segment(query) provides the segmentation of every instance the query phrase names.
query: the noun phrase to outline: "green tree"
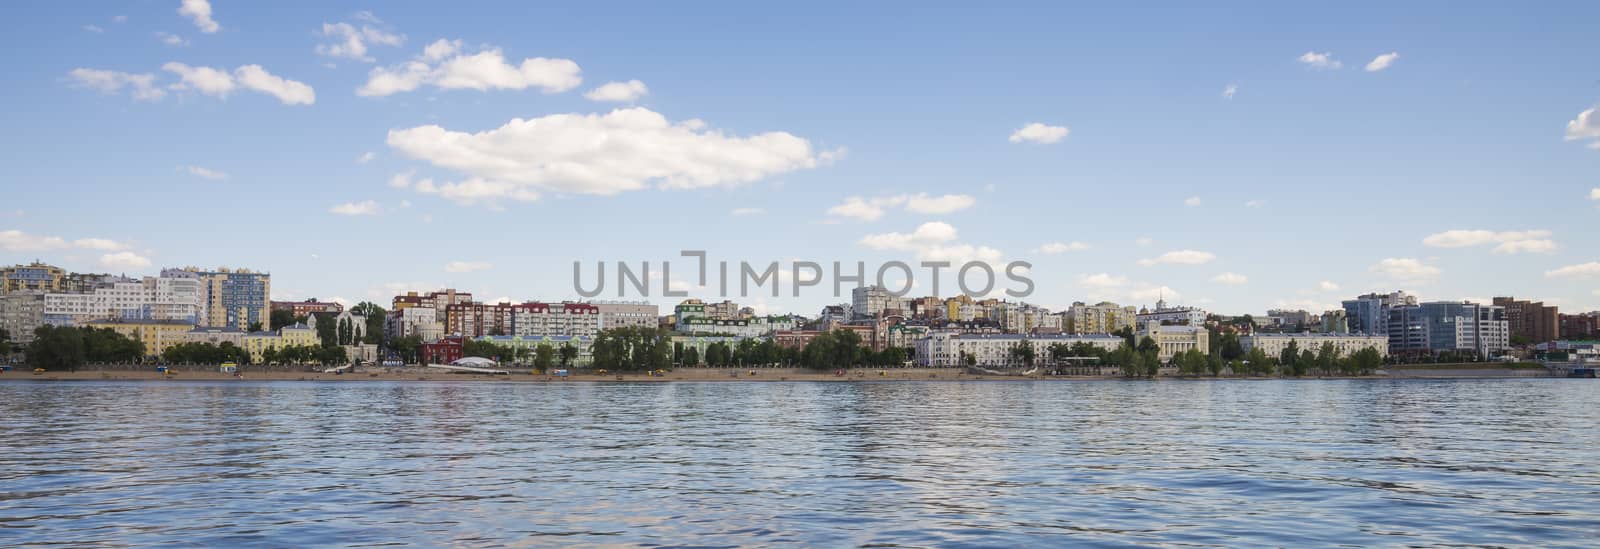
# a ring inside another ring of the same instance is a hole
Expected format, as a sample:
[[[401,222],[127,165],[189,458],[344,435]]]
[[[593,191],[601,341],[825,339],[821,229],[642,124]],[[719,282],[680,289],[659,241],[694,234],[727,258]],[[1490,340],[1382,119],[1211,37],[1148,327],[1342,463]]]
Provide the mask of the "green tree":
[[[538,345],[534,350],[534,354],[533,365],[536,370],[541,373],[547,372],[555,363],[557,351],[552,347],[548,345]]]
[[[251,333],[263,331],[263,326],[261,322],[257,321],[248,323],[246,331]]]
[[[1355,375],[1370,375],[1383,365],[1383,357],[1376,349],[1369,347],[1365,347],[1350,355],[1351,373]]]
[[[1280,353],[1278,360],[1288,375],[1298,376],[1297,370],[1300,357],[1300,349],[1296,340],[1291,339],[1289,345],[1284,348]]]
[[[1315,363],[1320,371],[1320,375],[1332,375],[1335,371],[1337,367],[1339,358],[1339,352],[1332,342],[1324,342],[1320,347],[1316,355]]]
[[[277,330],[283,327],[294,325],[296,320],[292,310],[286,309],[272,309],[269,315],[269,325],[271,330]]]
[[[1032,367],[1035,356],[1035,350],[1030,342],[1025,339],[1019,341],[1007,350],[1012,362],[1021,364],[1025,367]]]
[[[975,367],[977,364],[976,356],[972,353],[964,351],[960,352],[962,364],[968,367]]]
[[[1234,332],[1229,332],[1223,334],[1220,338],[1218,353],[1223,360],[1233,360],[1241,358],[1245,355],[1238,334]]]
[[[330,313],[313,313],[316,323],[316,332],[323,347],[330,347],[338,345],[338,333],[337,324],[334,320],[334,315]]]
[[[564,342],[558,350],[558,354],[561,367],[566,368],[571,366],[575,361],[579,353],[578,349],[569,343]]]
[[[681,362],[685,367],[695,367],[699,365],[700,359],[699,351],[696,347],[690,346],[683,351]]]

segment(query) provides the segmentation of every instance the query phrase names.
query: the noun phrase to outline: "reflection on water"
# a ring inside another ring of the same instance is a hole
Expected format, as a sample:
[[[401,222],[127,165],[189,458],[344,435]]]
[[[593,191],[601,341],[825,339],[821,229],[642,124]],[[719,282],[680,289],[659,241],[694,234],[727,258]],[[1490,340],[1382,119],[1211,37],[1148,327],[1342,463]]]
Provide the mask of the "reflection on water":
[[[1163,544],[1304,546],[1334,544],[1588,545],[1600,538],[1600,437],[1594,433],[1598,385],[1591,381],[1536,379],[1495,381],[1349,381],[575,384],[307,382],[0,382],[0,545],[381,545],[530,546],[569,544],[747,546]]]

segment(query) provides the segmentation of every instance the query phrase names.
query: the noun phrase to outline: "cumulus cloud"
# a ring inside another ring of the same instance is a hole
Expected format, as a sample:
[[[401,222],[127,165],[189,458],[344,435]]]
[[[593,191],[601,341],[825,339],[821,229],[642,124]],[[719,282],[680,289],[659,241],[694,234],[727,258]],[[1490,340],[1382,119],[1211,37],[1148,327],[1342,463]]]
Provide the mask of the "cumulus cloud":
[[[230,177],[226,173],[199,166],[190,165],[186,166],[180,166],[179,170],[183,171],[200,178],[212,180],[224,180]]]
[[[1342,63],[1333,59],[1330,52],[1319,52],[1309,51],[1298,58],[1298,61],[1313,68],[1322,69],[1338,69],[1342,67]]]
[[[1575,119],[1567,123],[1565,135],[1567,141],[1589,139],[1591,148],[1600,148],[1600,116],[1596,116],[1596,108],[1592,107],[1580,113]]]
[[[1238,84],[1229,83],[1224,89],[1222,93],[1222,98],[1231,100],[1236,94],[1238,90]]]
[[[144,269],[149,267],[153,264],[149,259],[132,252],[125,251],[102,255],[98,263],[103,267],[108,269],[127,270],[135,270]]]
[[[970,261],[981,261],[993,264],[999,263],[1003,254],[999,250],[985,246],[977,246],[955,242],[958,236],[955,227],[943,222],[928,222],[919,226],[913,232],[905,233],[895,232],[867,235],[858,242],[866,247],[877,250],[910,252],[915,254],[919,260],[950,261],[956,265]]]
[[[492,268],[492,264],[485,262],[457,261],[449,262],[445,267],[446,271],[452,273],[468,273],[488,270]]]
[[[164,97],[167,92],[155,86],[155,75],[148,73],[134,73],[84,68],[77,68],[69,72],[69,79],[75,85],[96,90],[106,94],[115,94],[126,88],[130,90],[132,98],[137,101],[157,101]]]
[[[339,23],[323,23],[321,30],[321,36],[334,40],[316,46],[315,50],[318,54],[330,57],[356,60],[364,62],[372,62],[376,60],[368,55],[369,45],[399,46],[403,44],[405,37],[385,30],[377,26],[364,24],[358,26],[340,21]],[[382,24],[368,12],[362,12],[367,16],[367,21]]]
[[[1248,282],[1248,276],[1230,272],[1225,272],[1213,277],[1212,280],[1219,283],[1230,285],[1241,285]]]
[[[179,90],[193,90],[205,95],[226,97],[239,87],[271,95],[288,105],[309,105],[315,103],[315,94],[312,87],[301,82],[290,80],[271,74],[259,65],[242,65],[230,73],[224,69],[208,67],[193,67],[179,62],[170,62],[163,65],[162,69],[180,76],[181,82],[170,87]]]
[[[649,89],[644,83],[638,80],[630,80],[626,82],[609,82],[585,93],[584,97],[592,101],[603,102],[610,102],[631,103],[636,101],[649,93]]]
[[[1070,131],[1068,127],[1047,125],[1042,123],[1034,122],[1026,125],[1012,133],[1008,140],[1012,143],[1022,143],[1051,144],[1056,143],[1067,137]]]
[[[1400,56],[1397,52],[1390,52],[1377,56],[1365,66],[1365,70],[1369,72],[1374,72],[1381,71],[1391,66]]]
[[[1080,275],[1078,282],[1081,287],[1093,289],[1101,289],[1118,288],[1128,284],[1128,278],[1124,276],[1117,276],[1106,273],[1100,273],[1089,275]]]
[[[376,153],[369,151],[364,153],[357,157],[356,163],[361,164],[365,164],[370,162],[376,158]]]
[[[1154,258],[1141,259],[1138,263],[1144,266],[1151,266],[1161,264],[1186,265],[1198,265],[1208,263],[1215,259],[1215,254],[1209,252],[1192,250],[1171,251]]]
[[[1415,258],[1386,258],[1370,267],[1368,271],[1391,281],[1416,283],[1429,281],[1438,277],[1441,272],[1438,268],[1425,264]]]
[[[564,92],[581,85],[581,70],[576,62],[566,59],[537,57],[524,59],[519,65],[510,65],[499,48],[490,47],[471,54],[462,53],[462,41],[441,39],[425,47],[423,53],[404,64],[375,68],[369,74],[368,82],[357,90],[357,94],[366,97],[378,97],[412,91],[426,84],[442,89],[471,89],[476,90],[537,88],[546,93]]]
[[[1596,187],[1591,190],[1588,196],[1589,200],[1600,200],[1600,187]]]
[[[1466,230],[1456,229],[1430,235],[1422,240],[1426,246],[1442,248],[1460,248],[1494,244],[1499,244],[1494,249],[1494,253],[1511,254],[1529,252],[1542,253],[1552,251],[1556,248],[1555,243],[1547,238],[1552,234],[1547,230],[1507,231]]]
[[[1321,281],[1319,284],[1318,289],[1325,292],[1329,292],[1336,291],[1340,289],[1339,285],[1331,281]]]
[[[1080,251],[1090,249],[1089,245],[1082,242],[1074,241],[1069,243],[1057,242],[1046,243],[1039,248],[1035,250],[1035,253],[1052,254],[1050,255],[1065,253],[1073,251]]]
[[[1184,200],[1184,205],[1187,207],[1197,207],[1202,204],[1202,200],[1199,196],[1194,196],[1188,198]]]
[[[80,249],[106,251],[120,250],[128,246],[124,243],[102,238],[82,238],[70,241],[57,236],[36,235],[23,232],[19,230],[0,231],[0,250],[15,252],[33,252],[72,248]]]
[[[904,206],[906,210],[914,213],[935,215],[951,213],[972,207],[976,202],[975,197],[963,194],[948,194],[940,196],[930,196],[924,192],[913,195],[904,194],[865,198],[858,196],[847,197],[844,203],[829,208],[826,212],[828,216],[853,218],[862,221],[873,221],[882,217],[887,209]]]
[[[527,120],[517,118],[498,128],[476,133],[452,131],[433,124],[389,131],[386,144],[410,157],[469,175],[468,181],[438,187],[442,195],[447,187],[482,198],[508,197],[528,200],[538,198],[538,191],[604,195],[644,189],[651,184],[668,189],[732,187],[819,164],[819,156],[807,140],[785,132],[773,132],[741,137],[710,129],[700,120],[671,123],[664,116],[644,108],[627,108],[601,115],[559,114]]]
[[[212,9],[208,0],[182,0],[177,13],[191,19],[196,26],[204,33],[216,33],[220,28],[219,24],[212,18]]]
[[[1600,262],[1590,262],[1586,263],[1567,266],[1546,272],[1545,276],[1549,278],[1584,278],[1600,276]]]
[[[179,35],[158,31],[153,34],[165,45],[177,47],[184,47],[190,44],[188,40]]]
[[[735,216],[751,216],[764,214],[766,210],[762,208],[752,207],[743,207],[739,208],[736,208],[730,213]]]
[[[353,202],[336,205],[328,210],[331,213],[350,216],[374,215],[380,212],[380,207],[373,199],[360,202]]]

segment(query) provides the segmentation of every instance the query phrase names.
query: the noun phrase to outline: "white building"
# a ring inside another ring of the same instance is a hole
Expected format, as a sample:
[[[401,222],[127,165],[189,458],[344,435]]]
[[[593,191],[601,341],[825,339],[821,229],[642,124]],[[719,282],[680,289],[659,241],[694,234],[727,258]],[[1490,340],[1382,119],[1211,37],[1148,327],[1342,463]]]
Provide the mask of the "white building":
[[[599,330],[632,327],[654,328],[658,327],[659,308],[655,305],[642,302],[618,302],[599,301],[591,303],[599,309]]]
[[[444,337],[444,327],[443,322],[439,320],[433,307],[411,307],[390,311],[385,319],[387,332],[390,337],[396,338],[412,336],[418,336],[422,342],[434,342]]]
[[[1168,307],[1164,300],[1158,300],[1155,309],[1141,309],[1136,318],[1136,328],[1142,327],[1148,324],[1170,325],[1204,326],[1207,314],[1204,310],[1190,307]]]
[[[675,331],[682,334],[723,335],[744,338],[762,337],[777,331],[790,331],[799,327],[801,320],[793,316],[772,316],[735,320],[717,320],[706,318],[679,319],[676,325]]]
[[[164,276],[139,279],[118,277],[96,285],[92,290],[82,293],[50,293],[45,295],[44,319],[47,323],[64,326],[105,319],[140,320],[165,320],[201,323],[207,318],[207,312],[203,281],[193,276]]]
[[[1389,350],[1388,336],[1382,335],[1327,333],[1303,333],[1295,334],[1273,333],[1258,333],[1240,338],[1241,348],[1247,353],[1259,347],[1268,357],[1277,358],[1293,341],[1300,351],[1310,350],[1318,353],[1325,343],[1332,343],[1340,356],[1349,356],[1365,348],[1371,348],[1386,356]]]
[[[973,356],[978,366],[1023,366],[1014,361],[1011,355],[1011,349],[1024,342],[1033,347],[1036,365],[1048,364],[1049,360],[1049,347],[1055,344],[1071,345],[1084,342],[1108,351],[1115,350],[1124,343],[1122,338],[1106,335],[1072,335],[1028,336],[1021,334],[965,334],[949,331],[936,331],[915,342],[915,360],[917,365],[928,367],[964,367],[963,356],[969,354]]]
[[[852,309],[855,318],[874,318],[888,314],[907,314],[910,309],[910,302],[909,298],[892,295],[886,288],[878,285],[856,287],[852,292]]]

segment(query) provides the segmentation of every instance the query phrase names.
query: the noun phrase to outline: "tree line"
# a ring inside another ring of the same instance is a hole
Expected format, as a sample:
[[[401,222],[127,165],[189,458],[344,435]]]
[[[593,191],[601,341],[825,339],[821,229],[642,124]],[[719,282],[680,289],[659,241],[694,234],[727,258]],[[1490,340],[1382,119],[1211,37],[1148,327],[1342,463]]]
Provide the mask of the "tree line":
[[[129,338],[109,328],[79,327],[59,327],[44,325],[35,329],[33,342],[28,346],[27,358],[29,366],[49,370],[73,370],[88,362],[134,362],[144,357],[145,351],[143,342]]]

